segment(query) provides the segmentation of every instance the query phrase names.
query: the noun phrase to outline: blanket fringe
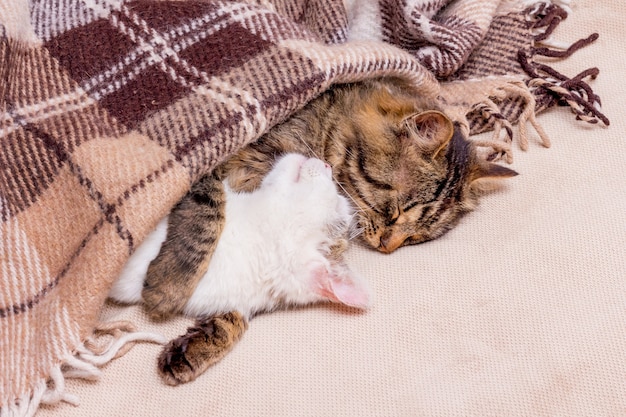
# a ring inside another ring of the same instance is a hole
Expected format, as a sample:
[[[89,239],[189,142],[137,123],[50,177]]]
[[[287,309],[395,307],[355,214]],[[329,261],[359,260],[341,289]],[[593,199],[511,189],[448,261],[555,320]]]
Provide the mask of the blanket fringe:
[[[600,121],[606,125],[610,125],[610,121],[601,111],[601,103],[600,99],[585,80],[587,78],[595,79],[599,72],[598,68],[590,68],[571,78],[558,72],[554,68],[536,61],[536,57],[541,56],[552,58],[565,58],[598,39],[599,35],[595,33],[568,46],[559,44],[551,39],[551,35],[561,21],[567,17],[568,13],[563,7],[548,3],[542,3],[529,10],[528,16],[535,21],[530,28],[534,31],[534,46],[518,51],[518,60],[523,69],[531,78],[527,83],[535,95],[538,112],[555,104],[569,107],[579,120],[594,124]],[[545,45],[538,48],[539,44]]]
[[[528,149],[528,142],[527,123],[531,124],[539,136],[544,147],[549,148],[551,143],[547,135],[541,126],[537,121],[535,116],[536,106],[536,101],[534,96],[522,82],[510,82],[495,90],[493,94],[495,98],[502,100],[508,96],[516,96],[525,101],[525,105],[522,106],[523,110],[518,119],[519,137],[519,144],[521,149],[525,151]]]
[[[12,404],[8,404],[0,408],[0,417],[32,417],[41,404],[53,405],[62,402],[66,402],[75,406],[79,405],[79,398],[75,395],[67,392],[65,383],[67,378],[78,378],[90,380],[98,380],[102,374],[99,368],[104,365],[128,352],[138,342],[149,342],[163,345],[167,343],[167,338],[161,334],[137,331],[133,325],[125,320],[98,325],[94,330],[94,335],[86,339],[84,343],[76,349],[76,353],[65,357],[62,364],[54,366],[50,371],[48,380],[40,380],[32,391],[15,400]],[[110,336],[111,340],[101,343],[100,339],[104,336]]]
[[[518,51],[518,60],[522,68],[531,78],[524,83],[513,81],[502,84],[489,93],[488,97],[473,106],[470,112],[489,122],[481,125],[484,130],[486,125],[494,130],[491,140],[475,140],[478,146],[491,149],[483,156],[489,160],[504,159],[508,164],[513,161],[511,144],[514,138],[513,123],[518,122],[518,143],[522,150],[528,150],[529,138],[527,123],[531,125],[537,133],[543,146],[550,147],[550,141],[546,133],[534,116],[543,110],[555,105],[568,106],[578,119],[591,124],[602,123],[608,127],[611,121],[601,112],[601,99],[587,83],[586,79],[595,79],[599,73],[599,69],[594,67],[585,70],[573,77],[566,76],[548,65],[536,61],[537,57],[558,58],[567,58],[580,49],[596,41],[599,36],[597,32],[568,46],[551,38],[553,32],[571,10],[566,2],[545,1],[527,9],[526,13],[533,35],[533,46]],[[514,118],[505,104],[516,100],[522,111]]]
[[[110,335],[114,338],[109,344],[104,347],[99,347],[97,343],[91,338],[87,340],[82,348],[78,353],[78,357],[86,362],[96,366],[101,366],[106,364],[115,359],[124,355],[138,342],[149,342],[163,345],[167,344],[168,340],[165,336],[155,333],[137,331],[131,323],[124,321],[108,323],[99,326],[96,330],[97,333]]]
[[[507,99],[513,101],[523,101],[520,105],[522,110],[517,119],[518,131],[518,141],[520,148],[524,151],[528,149],[529,143],[528,122],[537,133],[544,147],[550,147],[551,143],[548,136],[535,117],[536,107],[536,99],[524,82],[518,81],[509,81],[493,89],[486,99],[474,105],[471,112],[478,114],[485,120],[490,120],[493,124],[493,132],[491,140],[483,140],[475,139],[476,145],[491,149],[484,158],[490,161],[503,159],[508,163],[513,163],[513,154],[511,145],[514,139],[514,131],[512,122],[502,113],[501,104]]]
[[[471,111],[480,115],[485,120],[493,120],[493,132],[491,140],[483,140],[475,139],[474,141],[478,147],[490,148],[492,150],[483,158],[492,161],[504,158],[507,163],[512,163],[513,159],[513,155],[511,145],[513,138],[513,130],[512,125],[501,113],[497,103],[490,97],[474,105]],[[505,134],[503,138],[501,132],[504,127]]]

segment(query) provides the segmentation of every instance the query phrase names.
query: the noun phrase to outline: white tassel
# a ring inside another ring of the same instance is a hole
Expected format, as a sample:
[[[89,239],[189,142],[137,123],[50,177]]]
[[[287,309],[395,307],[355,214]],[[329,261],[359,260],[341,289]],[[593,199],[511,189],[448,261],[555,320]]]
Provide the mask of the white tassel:
[[[65,389],[65,378],[60,368],[61,367],[53,367],[50,373],[50,378],[53,384],[53,386],[46,389],[41,398],[41,403],[46,404],[56,404],[62,401],[64,401],[76,406],[78,405],[79,401],[78,397],[72,394],[67,393]]]
[[[168,341],[163,335],[155,333],[145,332],[132,332],[121,336],[116,340],[101,354],[95,354],[86,352],[82,352],[78,355],[81,359],[97,366],[101,366],[111,361],[126,344],[133,342],[150,342],[165,345]]]
[[[86,361],[79,359],[75,356],[71,356],[65,359],[65,364],[69,368],[64,370],[64,375],[68,378],[79,378],[89,380],[98,380],[101,375],[101,371],[97,367],[90,363]],[[81,347],[81,351],[86,351],[85,347]]]

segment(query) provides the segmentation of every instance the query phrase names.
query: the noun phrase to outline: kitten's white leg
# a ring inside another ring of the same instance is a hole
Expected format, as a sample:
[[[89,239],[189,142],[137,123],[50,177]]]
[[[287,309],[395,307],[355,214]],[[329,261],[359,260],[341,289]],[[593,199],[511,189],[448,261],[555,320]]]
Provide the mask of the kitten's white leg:
[[[143,301],[141,295],[147,270],[150,263],[158,254],[162,244],[166,237],[167,231],[167,215],[146,238],[131,256],[125,265],[119,277],[113,285],[109,293],[109,297],[117,302],[133,304]]]

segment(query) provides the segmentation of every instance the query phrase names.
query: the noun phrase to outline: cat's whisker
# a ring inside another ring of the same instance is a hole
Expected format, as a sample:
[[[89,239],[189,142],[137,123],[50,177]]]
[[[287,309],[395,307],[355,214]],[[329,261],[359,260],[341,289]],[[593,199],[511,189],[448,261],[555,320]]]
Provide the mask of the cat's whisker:
[[[348,238],[349,241],[355,240],[357,238],[362,235],[363,231],[361,229],[351,233]]]
[[[325,160],[319,156],[311,147],[300,135],[296,135],[300,141],[304,144],[312,155],[316,158],[321,160]]]
[[[343,190],[344,194],[345,195],[353,202],[356,207],[354,208],[360,212],[365,213],[366,211],[347,191],[343,185],[333,176],[333,179],[336,184]]]
[[[348,240],[353,240],[359,236],[364,232],[364,228],[360,227],[359,227],[357,223],[353,221],[349,230]],[[356,216],[352,216],[353,218]]]
[[[374,208],[370,205],[366,205],[365,208],[350,195],[339,181],[335,181],[337,185],[341,188],[348,197],[354,204],[355,213],[366,213],[369,211],[374,211]]]
[[[365,214],[368,212],[362,209],[356,209],[354,210],[355,216],[358,214]]]

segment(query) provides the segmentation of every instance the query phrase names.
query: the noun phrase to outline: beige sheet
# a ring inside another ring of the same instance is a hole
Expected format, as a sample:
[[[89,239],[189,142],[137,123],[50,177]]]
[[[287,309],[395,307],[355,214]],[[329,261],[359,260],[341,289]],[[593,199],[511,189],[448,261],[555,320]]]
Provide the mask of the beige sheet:
[[[355,247],[351,253],[351,264],[371,282],[375,297],[372,309],[363,315],[334,306],[319,306],[256,317],[242,341],[228,357],[193,383],[174,388],[164,385],[156,373],[155,362],[160,346],[142,343],[104,368],[100,382],[67,380],[68,390],[81,398],[79,408],[66,404],[41,408],[37,417],[106,416],[595,416],[626,416],[626,120],[625,53],[626,3],[619,0],[583,1],[573,4],[574,13],[556,30],[555,39],[571,42],[599,30],[601,39],[556,66],[570,76],[590,66],[599,66],[601,75],[591,86],[603,98],[603,110],[613,123],[609,128],[591,127],[563,114],[565,108],[553,109],[538,118],[553,142],[548,150],[531,140],[529,152],[516,151],[513,166],[521,175],[511,180],[506,189],[486,197],[477,211],[466,217],[459,227],[439,240],[386,255]],[[139,309],[108,306],[102,314],[107,319],[130,319],[141,329],[176,336],[189,321],[181,318],[165,325],[150,324]]]

